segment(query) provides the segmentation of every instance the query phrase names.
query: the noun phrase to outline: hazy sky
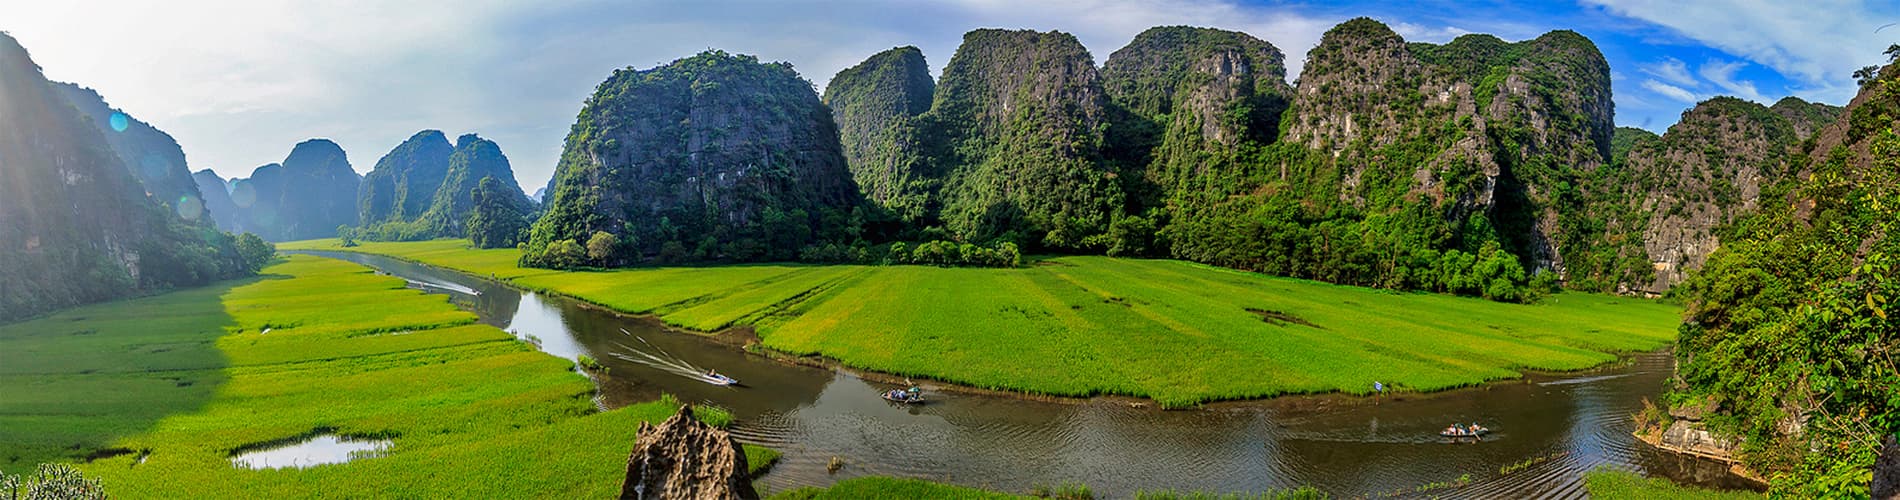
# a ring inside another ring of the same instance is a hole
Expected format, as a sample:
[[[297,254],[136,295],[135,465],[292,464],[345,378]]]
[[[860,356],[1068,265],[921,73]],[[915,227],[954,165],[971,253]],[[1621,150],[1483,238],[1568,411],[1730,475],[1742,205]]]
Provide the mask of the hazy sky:
[[[1147,1],[911,0],[884,2],[539,0],[253,0],[228,2],[123,0],[0,0],[0,28],[19,38],[50,78],[96,88],[113,105],[172,134],[185,149],[193,170],[212,168],[225,177],[246,176],[258,165],[280,161],[297,141],[323,136],[341,143],[357,171],[368,172],[381,155],[418,130],[434,128],[453,136],[473,131],[500,143],[528,192],[546,183],[582,100],[616,67],[647,68],[713,48],[791,63],[820,89],[836,71],[892,46],[917,45],[937,71],[951,57],[964,31],[987,27],[1059,30],[1075,34],[1100,63],[1144,28],[1184,24],[1242,30],[1286,51],[1294,74],[1324,31],[1353,16],[1368,16],[1388,23],[1409,40],[1441,43],[1466,32],[1490,33],[1514,42],[1555,29],[1574,29],[1593,39],[1611,63],[1618,124],[1663,131],[1692,103],[1717,95],[1733,95],[1768,104],[1788,94],[1838,105],[1853,96],[1852,70],[1885,61],[1880,51],[1900,39],[1900,18],[1900,2],[1839,0],[1656,0],[1337,2],[1190,0]]]

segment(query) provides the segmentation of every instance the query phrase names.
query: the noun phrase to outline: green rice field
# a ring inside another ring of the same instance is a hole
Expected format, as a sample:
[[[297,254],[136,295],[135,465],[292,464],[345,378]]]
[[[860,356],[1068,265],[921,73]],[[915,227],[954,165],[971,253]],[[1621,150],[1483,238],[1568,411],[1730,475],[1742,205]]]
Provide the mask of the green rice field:
[[[1433,391],[1522,376],[1526,370],[1578,370],[1613,360],[1618,352],[1655,350],[1673,342],[1680,309],[1656,301],[1566,292],[1529,306],[1434,294],[1402,293],[1267,276],[1178,261],[1083,256],[1050,258],[1016,269],[873,266],[764,265],[624,269],[589,273],[518,268],[513,249],[471,250],[465,240],[363,244],[344,249],[333,239],[281,244],[282,249],[345,250],[387,255],[500,279],[528,289],[557,292],[629,313],[651,314],[672,325],[708,332],[739,326],[752,327],[768,348],[797,355],[824,355],[848,366],[992,389],[1062,396],[1122,395],[1151,398],[1168,407],[1214,400],[1258,398],[1293,393],[1371,393],[1376,380],[1401,391]]]
[[[266,269],[263,277],[148,297],[77,308],[30,321],[0,326],[0,443],[7,443],[0,470],[17,475],[42,462],[73,462],[118,498],[201,498],[374,497],[468,498],[531,497],[596,498],[616,495],[639,423],[667,418],[678,408],[670,398],[602,413],[595,408],[592,383],[572,370],[573,362],[547,355],[453,307],[445,297],[404,288],[403,279],[378,275],[356,264],[309,256],[293,256]],[[384,456],[304,469],[245,469],[232,466],[233,451],[324,433],[392,440]],[[766,466],[777,453],[747,446],[756,468]]]

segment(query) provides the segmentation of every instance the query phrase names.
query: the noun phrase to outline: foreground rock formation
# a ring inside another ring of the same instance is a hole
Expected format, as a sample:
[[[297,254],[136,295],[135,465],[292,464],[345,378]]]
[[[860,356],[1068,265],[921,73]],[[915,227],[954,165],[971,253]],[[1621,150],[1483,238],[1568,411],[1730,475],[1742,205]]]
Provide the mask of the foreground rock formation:
[[[636,445],[629,458],[620,498],[625,499],[752,499],[760,498],[749,482],[747,459],[739,444],[725,432],[697,421],[689,404],[657,427],[643,422],[639,430]]]

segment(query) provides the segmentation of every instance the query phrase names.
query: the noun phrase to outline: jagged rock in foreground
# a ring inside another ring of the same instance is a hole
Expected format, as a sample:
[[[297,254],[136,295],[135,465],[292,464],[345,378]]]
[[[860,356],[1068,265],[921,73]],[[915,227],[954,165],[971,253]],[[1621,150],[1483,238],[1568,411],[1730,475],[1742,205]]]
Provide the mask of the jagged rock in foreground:
[[[625,499],[755,499],[760,497],[752,487],[747,475],[748,465],[740,445],[725,432],[697,421],[689,404],[657,427],[643,422],[638,432],[637,443],[630,456],[620,498]]]
[[[1873,468],[1873,478],[1871,484],[1871,496],[1875,498],[1890,499],[1900,499],[1900,438],[1889,436]]]

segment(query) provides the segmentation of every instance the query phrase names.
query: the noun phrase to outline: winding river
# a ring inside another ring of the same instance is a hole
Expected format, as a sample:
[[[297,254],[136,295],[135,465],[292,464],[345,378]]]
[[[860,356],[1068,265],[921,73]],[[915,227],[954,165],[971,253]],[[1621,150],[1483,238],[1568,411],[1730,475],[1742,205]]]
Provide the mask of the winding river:
[[[1213,404],[1197,410],[1162,411],[1120,397],[1058,402],[925,389],[938,397],[931,405],[909,408],[885,403],[878,394],[895,386],[870,381],[854,372],[800,366],[747,354],[730,343],[672,329],[650,318],[621,315],[570,299],[527,292],[460,273],[385,257],[353,253],[305,252],[352,261],[410,280],[414,287],[447,294],[486,323],[539,341],[544,352],[570,359],[585,352],[610,367],[609,375],[597,377],[603,407],[615,408],[670,392],[685,401],[715,404],[731,409],[737,418],[731,431],[741,440],[782,450],[784,457],[761,481],[771,491],[864,475],[914,477],[1015,492],[1066,482],[1086,483],[1098,496],[1122,498],[1144,490],[1239,492],[1310,485],[1344,497],[1414,494],[1424,485],[1470,478],[1463,487],[1429,490],[1430,495],[1465,497],[1583,497],[1581,473],[1604,464],[1707,487],[1748,488],[1751,484],[1728,473],[1724,464],[1657,451],[1631,437],[1630,415],[1660,395],[1673,361],[1666,353],[1637,354],[1613,365],[1585,372],[1535,376],[1471,389],[1381,399],[1317,396]],[[720,371],[745,383],[739,388],[714,386],[669,370],[621,358],[642,359],[633,350]],[[1480,443],[1452,444],[1435,433],[1453,421],[1482,423],[1496,432]],[[834,475],[826,470],[833,456],[846,462]]]

